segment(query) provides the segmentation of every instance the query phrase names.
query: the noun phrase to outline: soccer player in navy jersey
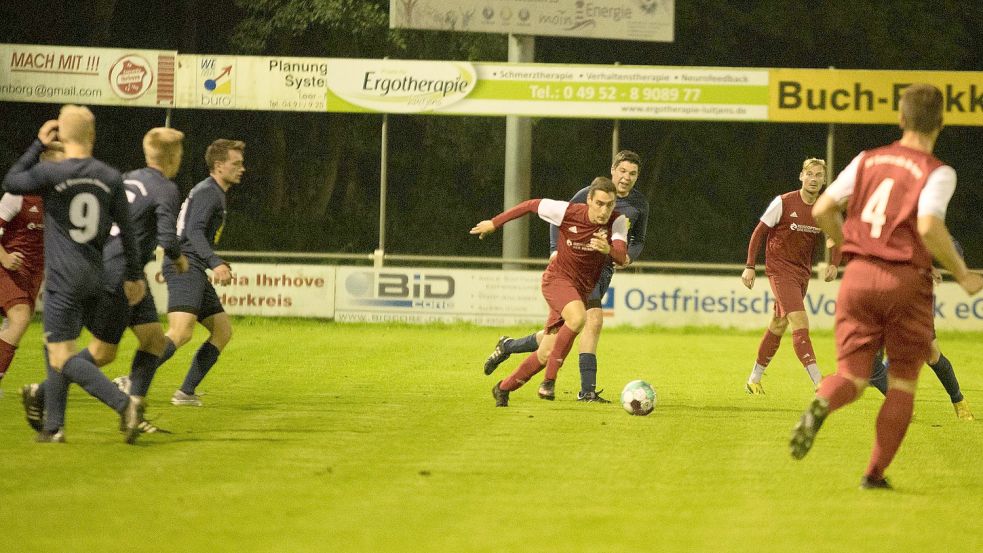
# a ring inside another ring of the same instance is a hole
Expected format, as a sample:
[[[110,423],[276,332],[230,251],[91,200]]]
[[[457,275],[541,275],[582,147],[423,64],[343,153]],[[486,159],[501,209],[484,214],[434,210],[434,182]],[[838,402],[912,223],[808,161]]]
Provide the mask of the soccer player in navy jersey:
[[[92,157],[95,135],[95,117],[83,106],[66,105],[61,109],[58,119],[45,122],[38,133],[38,139],[8,172],[3,182],[4,190],[11,193],[42,195],[45,208],[45,295],[44,322],[48,359],[48,379],[45,390],[45,411],[63,413],[69,384],[74,382],[119,413],[127,442],[132,444],[139,434],[139,425],[143,419],[143,401],[120,391],[96,366],[87,350],[78,351],[76,341],[83,326],[90,323],[103,288],[103,248],[114,222],[119,228],[126,260],[123,290],[129,304],[135,304],[145,295],[146,287],[134,235],[129,222],[126,198],[120,172]],[[58,137],[65,148],[65,159],[59,163],[38,162],[39,153]],[[64,433],[58,421],[46,420],[36,439],[41,442],[64,441]],[[26,396],[37,390],[26,389]]]
[[[527,200],[489,220],[480,221],[469,232],[483,238],[507,222],[529,213],[536,213],[544,220],[558,226],[561,238],[556,255],[542,276],[542,292],[550,310],[544,329],[545,334],[537,350],[526,358],[513,373],[493,387],[492,393],[498,407],[508,406],[509,394],[520,387],[545,367],[547,372],[538,392],[539,398],[551,400],[555,398],[555,379],[576,337],[584,327],[586,316],[586,302],[610,256],[619,266],[627,263],[627,218],[614,210],[617,189],[610,179],[601,176],[593,181],[588,192],[586,205],[546,199]]]
[[[88,327],[93,336],[87,348],[95,364],[101,368],[115,359],[119,342],[126,327],[130,326],[139,342],[126,382],[114,381],[123,391],[141,399],[145,397],[167,341],[158,317],[153,297],[149,290],[138,304],[129,307],[122,290],[126,264],[122,241],[117,232],[112,232],[103,250],[105,284],[92,321]],[[161,246],[180,272],[187,271],[187,259],[183,257],[176,237],[176,219],[180,198],[177,187],[171,180],[178,172],[182,156],[183,132],[170,128],[154,128],[145,135],[143,145],[147,167],[123,175],[123,182],[129,202],[129,213],[139,250],[141,262],[145,265],[154,258],[157,245]],[[141,432],[152,433],[161,430],[149,422],[144,420],[139,427]],[[50,412],[46,416],[54,420],[53,425],[63,420],[64,413]],[[46,386],[41,386],[38,393],[42,396]]]
[[[168,341],[161,359],[162,363],[171,357],[175,351],[190,340],[196,323],[201,323],[211,334],[197,351],[181,387],[172,394],[171,403],[180,406],[202,406],[200,398],[196,393],[197,387],[217,361],[221,352],[231,339],[232,331],[231,323],[206,272],[210,268],[215,280],[222,285],[230,284],[232,277],[230,266],[214,252],[212,246],[218,243],[226,220],[226,194],[232,186],[239,183],[244,172],[244,142],[219,138],[207,147],[205,158],[211,175],[194,187],[181,207],[177,223],[180,248],[190,264],[186,273],[180,273],[171,259],[164,259],[163,270],[168,289]]]
[[[584,327],[579,336],[579,365],[581,380],[581,387],[577,401],[605,403],[611,402],[600,396],[601,391],[596,390],[597,359],[596,353],[604,318],[601,303],[609,288],[615,269],[624,269],[641,256],[644,247],[649,208],[648,200],[643,193],[634,188],[639,176],[640,158],[634,151],[622,150],[615,157],[611,167],[611,179],[616,188],[616,210],[627,217],[629,224],[627,262],[621,265],[610,262],[603,265],[601,274],[586,303],[586,317]],[[490,374],[513,353],[536,351],[545,332],[541,331],[514,340],[506,336],[501,337],[493,352],[487,359],[484,366],[485,374]],[[551,258],[556,255],[559,227],[552,225],[550,231],[551,242],[550,246]],[[586,203],[589,186],[577,192],[571,199],[570,203]]]
[[[899,103],[901,140],[857,155],[813,206],[816,221],[835,244],[841,244],[848,261],[837,300],[836,335],[838,361],[837,372],[824,378],[815,396],[793,430],[790,442],[791,455],[798,460],[807,454],[827,415],[855,400],[869,382],[874,354],[884,346],[891,357],[887,393],[876,420],[876,438],[871,458],[860,484],[862,488],[891,488],[883,474],[895,456],[910,423],[919,370],[929,357],[934,329],[931,270],[933,255],[968,294],[977,294],[983,286],[983,276],[969,271],[956,251],[945,223],[946,210],[956,186],[956,172],[931,154],[943,124],[944,95],[935,85],[915,84],[904,89]],[[842,206],[846,206],[846,217],[841,219]]]
[[[751,237],[747,253],[746,266],[741,277],[743,284],[749,289],[753,289],[756,273],[756,259],[762,243],[766,244],[765,271],[775,298],[773,315],[759,345],[756,362],[745,385],[745,392],[754,395],[765,394],[761,381],[766,368],[779,347],[781,339],[788,327],[792,328],[792,341],[795,352],[815,387],[819,384],[821,377],[809,334],[809,324],[804,301],[812,271],[813,258],[817,243],[821,243],[820,231],[812,215],[812,206],[816,201],[826,180],[825,160],[810,158],[804,161],[799,177],[802,184],[799,189],[775,197],[762,216]],[[825,267],[824,280],[828,282],[837,277],[840,253],[837,247],[831,253],[831,262]]]
[[[43,264],[44,249],[43,244],[44,214],[42,197],[35,195],[24,196],[6,193],[0,199],[0,228],[4,229],[0,242],[0,310],[4,318],[3,326],[0,330],[0,382],[8,371],[20,341],[29,325],[43,278]],[[55,162],[64,158],[63,146],[59,143],[49,145],[41,155],[41,160]]]

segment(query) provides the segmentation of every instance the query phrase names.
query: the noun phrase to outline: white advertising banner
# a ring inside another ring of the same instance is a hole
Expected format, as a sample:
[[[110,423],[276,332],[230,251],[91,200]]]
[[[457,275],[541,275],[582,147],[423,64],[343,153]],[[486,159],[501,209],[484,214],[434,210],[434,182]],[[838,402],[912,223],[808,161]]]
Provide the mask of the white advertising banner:
[[[545,322],[547,307],[539,288],[541,271],[508,271],[394,268],[376,269],[365,267],[338,267],[334,318],[343,322],[411,322],[415,323],[467,321],[482,325],[501,326],[520,324],[541,325]]]
[[[212,281],[225,311],[232,315],[285,316],[294,317],[329,318],[334,317],[335,266],[320,265],[265,264],[236,263],[232,265],[233,279],[231,284],[222,286]],[[167,312],[167,289],[164,277],[160,271],[160,263],[152,263],[147,266],[147,276],[159,313]]]
[[[670,42],[674,41],[674,0],[458,0],[454,2],[443,0],[390,0],[390,28],[401,28],[530,35],[544,35]]]
[[[8,101],[156,107],[169,107],[174,105],[176,51],[91,48],[71,46],[53,46],[10,44],[0,44],[0,101]]]
[[[447,322],[464,321],[491,326],[530,324],[534,328],[545,323],[547,308],[540,291],[541,271],[480,270],[338,267],[334,318],[343,322]],[[746,290],[738,276],[648,275],[617,273],[603,302],[607,326],[715,326],[725,328],[764,329],[773,311],[775,300],[765,277],[759,274],[754,290]],[[955,283],[947,282],[936,288],[936,325],[939,330],[983,331],[983,297],[968,297]],[[813,278],[804,302],[812,329],[833,329],[839,280],[829,283]]]
[[[731,276],[653,275],[616,274],[603,305],[608,325],[626,325],[639,326],[653,324],[669,327],[692,326],[713,326],[749,329],[764,329],[773,311],[775,299],[765,276],[759,273],[753,290],[745,289],[738,275]],[[938,330],[956,330],[983,331],[983,297],[968,297],[956,283],[947,282],[935,288],[935,319]],[[829,283],[813,278],[810,283],[804,303],[812,329],[833,329],[839,280]]]
[[[769,71],[763,69],[655,67],[576,65],[518,64],[444,61],[179,55],[177,105],[182,108],[375,113],[415,113],[440,115],[593,117],[643,119],[719,120],[765,121],[768,117]]]

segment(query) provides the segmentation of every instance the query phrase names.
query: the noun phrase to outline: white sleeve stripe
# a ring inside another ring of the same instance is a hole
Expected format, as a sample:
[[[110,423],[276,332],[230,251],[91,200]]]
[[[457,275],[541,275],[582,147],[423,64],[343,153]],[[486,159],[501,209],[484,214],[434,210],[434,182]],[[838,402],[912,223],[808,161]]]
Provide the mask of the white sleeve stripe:
[[[566,211],[570,202],[547,199],[541,199],[538,209],[538,214],[541,219],[553,225],[559,226],[562,222]]]
[[[783,204],[781,196],[776,196],[769,205],[759,220],[772,229],[774,227],[780,221],[783,210]]]
[[[0,217],[5,221],[10,222],[18,215],[21,210],[23,201],[23,196],[9,193],[4,193],[0,201]]]
[[[918,208],[918,216],[933,215],[944,221],[948,204],[956,188],[956,174],[953,168],[949,166],[941,166],[932,172],[928,177],[919,197]]]
[[[628,225],[628,218],[624,215],[620,215],[614,222],[612,225],[612,232],[611,241],[618,240],[623,240],[627,245]]]

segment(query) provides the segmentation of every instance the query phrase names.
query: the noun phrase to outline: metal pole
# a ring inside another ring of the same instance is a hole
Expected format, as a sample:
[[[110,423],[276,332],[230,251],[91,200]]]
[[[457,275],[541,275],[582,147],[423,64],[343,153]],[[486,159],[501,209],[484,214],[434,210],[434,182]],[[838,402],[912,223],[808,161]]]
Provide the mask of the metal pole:
[[[529,198],[531,174],[531,148],[532,130],[531,119],[527,117],[506,116],[505,172],[504,177],[504,207],[507,209]],[[529,225],[528,218],[522,218],[512,222],[503,228],[503,258],[522,258],[528,256],[528,233]],[[534,61],[534,37],[510,34],[508,40],[508,62],[513,63],[528,63]],[[521,265],[503,264],[503,269],[522,269]]]
[[[829,123],[827,128],[826,151],[826,178],[827,184],[831,182],[835,174],[834,167],[835,135],[835,127],[833,123]],[[830,260],[830,254],[828,249],[824,248],[824,259],[827,264]],[[833,70],[835,66],[830,66],[829,69]]]
[[[383,114],[381,130],[380,181],[379,233],[379,240],[378,247],[374,253],[374,267],[381,268],[384,263],[386,228],[387,183],[388,179],[387,165],[388,155],[388,114]]]
[[[171,108],[167,108],[166,110],[164,126],[168,128],[172,127],[171,126],[172,110]]]
[[[612,152],[611,159],[613,160],[616,156],[620,149],[620,120],[616,119],[613,123],[612,136]],[[620,62],[615,62],[615,66],[620,65]]]

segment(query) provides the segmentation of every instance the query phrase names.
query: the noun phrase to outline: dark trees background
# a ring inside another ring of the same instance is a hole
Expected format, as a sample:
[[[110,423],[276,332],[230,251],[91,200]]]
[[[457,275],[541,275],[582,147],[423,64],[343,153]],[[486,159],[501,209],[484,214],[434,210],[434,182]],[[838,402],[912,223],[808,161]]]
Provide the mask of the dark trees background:
[[[983,63],[983,4],[956,0],[786,2],[777,0],[746,1],[676,0],[676,42],[659,43],[543,37],[536,38],[536,62],[548,63],[707,66],[981,71]],[[0,6],[0,42],[179,50],[183,53],[504,61],[508,54],[504,35],[388,30],[388,0],[64,0],[37,0]],[[380,115],[174,110],[172,124],[187,133],[185,163],[176,180],[185,192],[206,175],[203,148],[216,137],[246,140],[247,176],[230,195],[230,218],[222,249],[370,252],[377,246]],[[638,187],[650,197],[652,212],[644,260],[741,262],[755,221],[773,196],[798,186],[797,173],[804,157],[825,157],[826,125],[622,121],[621,146],[639,151],[644,161]],[[472,224],[502,210],[504,118],[470,117],[390,116],[389,205],[387,252],[498,256],[500,235],[479,243],[466,234]],[[610,158],[612,121],[576,119],[536,119],[534,129],[532,196],[565,199],[597,175],[606,174]],[[983,167],[978,160],[983,134],[983,126],[946,128],[935,153],[958,170],[959,184],[947,221],[965,245],[970,266],[983,266],[983,217]],[[96,155],[126,170],[143,165],[140,141],[145,130],[164,122],[163,109],[94,107],[99,127]],[[7,168],[28,144],[42,121],[58,113],[55,105],[0,102],[0,163]],[[899,131],[890,125],[837,125],[835,169],[841,169],[859,150],[895,139]],[[531,255],[547,255],[546,225],[532,224]]]

